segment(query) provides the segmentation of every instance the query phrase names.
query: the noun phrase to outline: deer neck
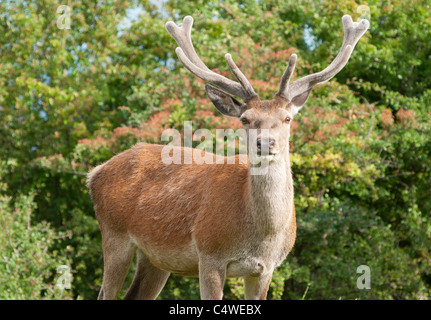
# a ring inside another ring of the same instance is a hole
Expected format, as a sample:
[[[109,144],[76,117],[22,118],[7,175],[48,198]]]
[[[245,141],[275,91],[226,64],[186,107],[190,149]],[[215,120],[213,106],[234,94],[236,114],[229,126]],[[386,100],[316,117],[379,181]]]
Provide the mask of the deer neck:
[[[293,183],[290,163],[289,152],[287,149],[276,162],[274,161],[257,169],[249,165],[248,186],[248,211],[255,225],[263,230],[267,233],[275,232],[286,227],[290,222],[293,212]]]

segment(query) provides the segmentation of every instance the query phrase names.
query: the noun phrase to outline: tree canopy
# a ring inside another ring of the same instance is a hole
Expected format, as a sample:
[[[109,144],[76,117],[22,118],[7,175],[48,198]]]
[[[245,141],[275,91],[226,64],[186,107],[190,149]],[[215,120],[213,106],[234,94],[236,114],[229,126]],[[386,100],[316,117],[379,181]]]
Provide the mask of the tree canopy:
[[[85,183],[86,172],[139,141],[161,143],[161,132],[167,128],[183,129],[184,121],[193,121],[194,128],[240,128],[239,121],[220,115],[205,95],[204,84],[181,65],[175,54],[176,43],[165,30],[164,24],[171,19],[180,24],[184,16],[191,15],[195,19],[192,36],[196,51],[210,68],[231,78],[223,55],[229,52],[262,98],[273,98],[291,53],[299,55],[294,79],[321,70],[336,56],[343,40],[342,16],[349,13],[355,21],[362,17],[370,20],[370,28],[358,43],[346,67],[331,81],[314,89],[309,100],[292,123],[291,156],[298,224],[297,240],[293,251],[274,275],[269,292],[269,299],[431,299],[431,18],[429,1],[371,0],[367,2],[334,0],[228,1],[91,1],[69,0],[61,9],[57,1],[6,1],[0,3],[0,265],[0,299],[94,299],[101,285],[103,266],[100,233]],[[171,275],[160,299],[198,299],[199,295],[198,280]],[[60,265],[68,266],[72,274],[71,289],[61,290],[55,286]],[[240,299],[243,293],[240,278],[226,281],[225,299]],[[371,289],[359,289],[357,267],[367,265],[371,273]]]

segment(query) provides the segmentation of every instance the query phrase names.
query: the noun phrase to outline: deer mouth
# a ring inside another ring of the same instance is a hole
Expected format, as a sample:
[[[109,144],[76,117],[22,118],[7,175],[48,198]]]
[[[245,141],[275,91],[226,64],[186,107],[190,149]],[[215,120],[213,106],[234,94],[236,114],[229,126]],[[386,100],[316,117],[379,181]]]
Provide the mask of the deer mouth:
[[[257,155],[262,157],[269,156],[274,156],[278,153],[276,152],[267,152],[257,151]]]
[[[263,153],[259,151],[256,154],[256,160],[260,161],[258,162],[268,163],[276,160],[278,158],[276,157],[278,153],[275,152]]]
[[[261,157],[266,157],[275,156],[279,153],[277,149],[278,149],[277,147],[273,148],[272,146],[271,149],[267,148],[262,148],[264,149],[258,148],[257,147],[256,154]]]

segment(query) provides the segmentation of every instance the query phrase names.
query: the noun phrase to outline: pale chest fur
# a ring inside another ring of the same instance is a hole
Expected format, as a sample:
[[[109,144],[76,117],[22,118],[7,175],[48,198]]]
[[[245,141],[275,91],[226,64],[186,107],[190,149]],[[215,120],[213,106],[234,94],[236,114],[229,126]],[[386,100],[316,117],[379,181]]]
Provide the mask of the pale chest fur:
[[[249,200],[247,208],[247,214],[249,218],[247,222],[249,235],[248,239],[249,243],[243,246],[238,246],[248,249],[238,250],[236,259],[228,265],[227,272],[229,276],[239,276],[247,274],[258,274],[271,272],[285,259],[293,244],[296,231],[296,224],[291,220],[295,218],[293,211],[293,186],[289,163],[282,161],[266,168],[266,174],[249,175],[249,181],[248,192]]]
[[[290,170],[289,159],[284,159],[279,162],[263,168],[264,172],[261,174],[250,175],[248,188],[249,198],[247,209],[249,215],[253,220],[257,232],[262,232],[263,234],[275,232],[282,230],[289,224],[293,208],[293,183]]]

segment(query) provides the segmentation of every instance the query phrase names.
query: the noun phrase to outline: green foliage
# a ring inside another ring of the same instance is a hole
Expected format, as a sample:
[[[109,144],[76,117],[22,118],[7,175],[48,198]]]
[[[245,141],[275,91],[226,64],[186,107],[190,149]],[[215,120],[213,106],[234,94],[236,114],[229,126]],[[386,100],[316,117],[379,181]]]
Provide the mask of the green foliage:
[[[73,249],[69,246],[62,246],[61,251],[52,249],[58,241],[62,243],[68,234],[54,231],[50,225],[44,221],[40,223],[32,221],[34,211],[36,206],[33,195],[21,195],[15,199],[4,194],[4,186],[0,180],[0,221],[0,250],[1,254],[0,263],[0,299],[60,299],[70,298],[70,294],[55,286],[56,274],[58,267],[71,265],[70,253]]]
[[[274,274],[269,293],[270,299],[431,299],[431,108],[431,33],[430,6],[427,1],[369,1],[365,3],[331,0],[319,1],[188,1],[168,0],[159,8],[150,1],[71,2],[71,29],[58,29],[57,1],[5,1],[0,3],[0,155],[0,252],[0,273],[1,299],[73,298],[94,299],[100,287],[103,267],[100,234],[85,184],[85,172],[139,141],[160,143],[161,132],[167,128],[183,129],[183,121],[193,121],[193,128],[240,128],[240,123],[217,112],[206,97],[202,81],[194,77],[178,62],[174,52],[176,44],[163,27],[167,20],[181,21],[184,16],[192,15],[195,20],[192,35],[197,52],[209,67],[231,78],[223,56],[229,52],[262,98],[272,99],[291,53],[299,54],[295,78],[321,70],[337,55],[342,39],[341,16],[349,13],[356,21],[364,12],[370,17],[371,27],[357,45],[345,69],[329,82],[313,90],[310,99],[292,124],[291,147],[298,229],[297,240],[293,251]],[[199,299],[198,279],[171,276],[160,299]],[[58,292],[55,287],[58,265],[70,265],[73,274],[72,289]],[[356,268],[365,264],[371,269],[371,290],[358,290]],[[224,296],[229,299],[243,298],[242,279],[228,279]]]

